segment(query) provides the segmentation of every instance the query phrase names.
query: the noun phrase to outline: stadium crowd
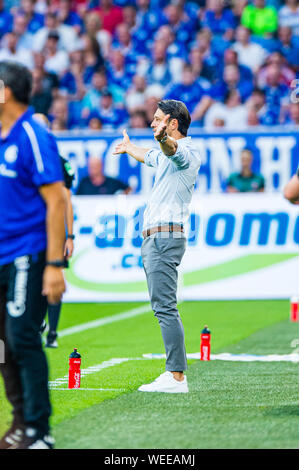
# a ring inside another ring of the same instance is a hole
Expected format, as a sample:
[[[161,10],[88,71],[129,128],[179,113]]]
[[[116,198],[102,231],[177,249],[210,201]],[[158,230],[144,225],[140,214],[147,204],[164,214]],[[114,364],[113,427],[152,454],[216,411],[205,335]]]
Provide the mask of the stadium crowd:
[[[33,74],[33,88],[31,104],[37,113],[47,114],[54,132],[69,129],[117,129],[125,125],[131,128],[148,128],[160,99],[180,99],[187,105],[192,117],[192,125],[206,128],[243,129],[249,126],[263,125],[267,126],[299,124],[299,102],[295,79],[299,76],[299,0],[237,0],[233,1],[215,0],[170,1],[164,0],[6,0],[0,0],[0,60],[13,60],[29,66]]]

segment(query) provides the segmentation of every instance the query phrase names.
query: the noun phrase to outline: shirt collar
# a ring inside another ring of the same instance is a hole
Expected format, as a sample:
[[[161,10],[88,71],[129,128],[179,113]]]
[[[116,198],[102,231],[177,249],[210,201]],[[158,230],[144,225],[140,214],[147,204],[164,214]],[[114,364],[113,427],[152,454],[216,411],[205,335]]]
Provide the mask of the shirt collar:
[[[1,132],[1,125],[0,128],[0,141],[3,142],[4,142],[10,138],[12,134],[15,130],[18,127],[26,120],[30,117],[31,117],[33,113],[33,109],[32,107],[28,107],[26,111],[17,119],[11,128],[9,132],[4,139],[3,137],[2,139]]]

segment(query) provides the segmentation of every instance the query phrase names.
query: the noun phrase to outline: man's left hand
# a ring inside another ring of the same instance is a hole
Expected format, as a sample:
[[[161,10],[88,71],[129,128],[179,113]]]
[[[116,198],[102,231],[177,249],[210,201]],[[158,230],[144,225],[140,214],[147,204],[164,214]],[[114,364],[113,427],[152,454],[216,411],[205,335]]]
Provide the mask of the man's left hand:
[[[170,114],[167,114],[162,120],[159,125],[158,125],[154,134],[155,139],[159,142],[159,141],[163,139],[167,133],[166,131],[167,129],[168,121],[170,117]]]

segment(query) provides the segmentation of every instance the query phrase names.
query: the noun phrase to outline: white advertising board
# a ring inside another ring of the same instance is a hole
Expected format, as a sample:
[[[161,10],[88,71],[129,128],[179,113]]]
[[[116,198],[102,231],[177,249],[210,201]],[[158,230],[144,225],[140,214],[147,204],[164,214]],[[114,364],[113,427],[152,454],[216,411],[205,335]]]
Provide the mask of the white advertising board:
[[[180,269],[180,295],[185,300],[255,299],[286,298],[299,293],[299,207],[291,205],[278,194],[260,194],[230,194],[207,195],[197,195],[193,198],[189,220],[185,227],[187,247]],[[68,288],[63,300],[71,302],[132,301],[148,300],[147,288],[140,251],[141,242],[142,216],[146,201],[142,196],[86,196],[73,198],[75,213],[75,251],[69,268],[66,272]]]

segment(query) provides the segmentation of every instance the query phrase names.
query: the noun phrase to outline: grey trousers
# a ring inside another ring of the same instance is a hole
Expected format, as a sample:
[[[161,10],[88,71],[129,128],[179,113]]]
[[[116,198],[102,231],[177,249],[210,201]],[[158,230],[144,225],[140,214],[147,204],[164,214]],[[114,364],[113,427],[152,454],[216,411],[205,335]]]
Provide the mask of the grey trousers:
[[[166,370],[171,371],[183,371],[187,369],[187,364],[183,325],[177,307],[177,282],[178,276],[177,269],[183,257],[186,247],[186,240],[184,236],[181,232],[167,233],[169,232],[162,232],[151,235],[144,240],[142,246],[141,251],[152,308],[160,324],[163,339],[166,353]]]

